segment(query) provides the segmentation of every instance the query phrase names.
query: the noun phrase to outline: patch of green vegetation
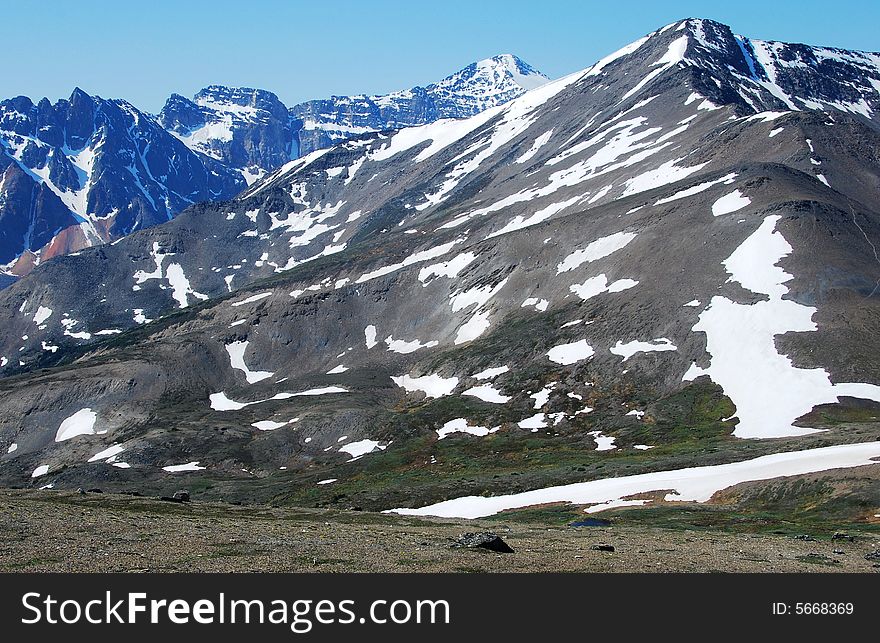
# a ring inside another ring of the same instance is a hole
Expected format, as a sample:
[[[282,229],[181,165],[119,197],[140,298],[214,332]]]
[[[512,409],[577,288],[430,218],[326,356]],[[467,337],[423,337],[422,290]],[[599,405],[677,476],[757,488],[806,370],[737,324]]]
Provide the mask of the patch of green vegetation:
[[[562,426],[533,433],[518,429],[515,424],[529,409],[516,409],[517,404],[491,405],[471,397],[449,396],[387,411],[383,426],[373,433],[394,440],[392,446],[353,463],[320,465],[285,477],[274,475],[256,484],[267,490],[278,489],[272,499],[279,504],[378,510],[401,506],[417,507],[461,496],[515,493],[550,486],[699,465],[711,465],[751,458],[779,450],[779,444],[732,439],[732,423],[723,421],[736,410],[717,385],[701,381],[665,398],[641,406],[649,411],[644,421],[622,415],[619,409],[624,404],[617,396],[589,415],[578,416]],[[482,437],[454,433],[439,441],[434,430],[453,417],[465,417],[484,426],[504,425],[499,432]],[[575,518],[578,510],[540,509],[515,515],[512,520],[559,523]],[[618,450],[598,452],[588,430],[599,429],[618,438]],[[317,479],[339,478],[333,485],[316,486]],[[631,445],[641,443],[656,446],[650,450],[634,450]]]
[[[739,533],[772,533],[790,535],[808,534],[819,539],[829,539],[837,531],[880,533],[880,524],[865,522],[864,515],[877,505],[880,481],[866,479],[848,481],[843,490],[828,480],[797,479],[766,482],[748,490],[726,504],[696,504],[647,506],[636,509],[602,512],[601,517],[612,519],[617,526],[636,525],[675,529],[694,529],[717,530]]]
[[[671,443],[692,443],[697,442],[705,444],[722,439],[729,439],[734,428],[733,422],[723,420],[735,414],[735,407],[729,398],[725,396],[721,387],[714,383],[700,381],[692,384],[677,392],[658,401],[650,406],[650,411],[654,419],[654,424],[651,431],[653,440]]]
[[[581,508],[565,503],[547,506],[508,511],[484,518],[485,522],[506,523],[551,525],[566,525],[572,522],[585,519],[585,515]]]
[[[404,409],[395,414],[392,420],[393,424],[405,424],[409,428],[421,431],[431,431],[441,426],[451,418],[462,417],[467,418],[473,422],[480,422],[488,418],[506,414],[504,407],[484,402],[475,397],[454,395],[434,399],[430,398],[421,405]]]
[[[23,561],[6,561],[4,565],[4,571],[8,572],[26,570],[30,570],[61,562],[63,559],[56,557],[48,557],[44,558],[33,558]]]
[[[831,428],[848,424],[875,423],[880,422],[880,404],[860,401],[856,403],[841,403],[821,405],[814,408],[812,412],[801,418],[797,425],[825,428]]]

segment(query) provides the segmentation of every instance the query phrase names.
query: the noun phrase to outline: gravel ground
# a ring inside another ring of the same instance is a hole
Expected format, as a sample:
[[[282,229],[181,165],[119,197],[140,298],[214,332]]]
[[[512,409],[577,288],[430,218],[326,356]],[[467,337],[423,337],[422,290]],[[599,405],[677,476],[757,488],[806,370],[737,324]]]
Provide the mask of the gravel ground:
[[[195,502],[179,504],[144,498],[95,493],[83,495],[68,492],[0,490],[0,572],[61,572],[505,572],[560,571],[607,572],[762,572],[862,572],[879,570],[865,554],[880,548],[880,535],[860,534],[854,542],[806,541],[778,535],[748,535],[638,527],[573,527],[404,518],[372,513],[225,505]],[[451,544],[462,532],[494,529],[516,552],[511,554],[453,548]],[[600,542],[614,545],[614,553],[590,549]]]

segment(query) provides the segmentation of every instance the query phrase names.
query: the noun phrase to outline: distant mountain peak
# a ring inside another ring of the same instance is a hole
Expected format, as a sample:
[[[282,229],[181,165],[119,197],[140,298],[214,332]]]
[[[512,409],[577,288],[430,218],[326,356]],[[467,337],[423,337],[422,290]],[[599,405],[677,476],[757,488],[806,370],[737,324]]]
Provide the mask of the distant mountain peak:
[[[245,87],[229,87],[221,85],[209,85],[198,92],[193,98],[195,103],[205,106],[222,106],[235,105],[245,107],[264,108],[269,107],[273,104],[282,105],[276,94],[268,90]]]
[[[310,101],[292,107],[290,111],[298,131],[300,153],[305,154],[368,132],[427,124],[443,118],[466,118],[510,101],[528,91],[549,81],[547,77],[515,55],[506,53],[474,62],[449,76],[424,87],[418,86],[382,95],[336,96],[323,100]]]
[[[524,92],[549,82],[549,78],[513,54],[501,54],[496,56],[478,61],[426,88],[429,94],[442,95],[447,100],[454,94],[460,96],[457,107],[460,111],[468,109],[467,100],[479,102],[472,109],[478,109],[472,113],[506,102]]]
[[[520,85],[524,90],[529,90],[542,85],[551,80],[548,77],[536,69],[514,54],[504,53],[479,62],[485,63],[490,61],[503,67],[516,83]]]

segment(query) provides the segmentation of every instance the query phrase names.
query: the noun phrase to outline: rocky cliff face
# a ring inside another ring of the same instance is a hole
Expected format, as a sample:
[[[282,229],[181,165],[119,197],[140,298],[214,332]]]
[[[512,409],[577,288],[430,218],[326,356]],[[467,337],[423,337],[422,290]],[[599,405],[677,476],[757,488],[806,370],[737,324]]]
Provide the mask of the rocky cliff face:
[[[193,150],[220,161],[227,167],[239,170],[250,184],[267,170],[273,169],[298,156],[298,146],[292,134],[287,109],[273,93],[258,89],[211,86],[199,91],[192,101],[174,93],[158,116],[158,122]]]
[[[799,46],[773,45],[777,58],[762,62],[761,43],[736,36],[716,22],[689,20],[666,26],[579,72],[467,118],[369,134],[288,161],[227,203],[193,206],[173,220],[106,246],[51,261],[0,294],[1,357],[0,410],[0,481],[9,484],[101,485],[115,489],[169,490],[184,478],[204,496],[376,508],[415,507],[460,496],[495,496],[596,479],[742,460],[781,451],[867,440],[880,396],[877,329],[880,219],[875,197],[880,174],[877,96],[868,92],[880,76],[877,54],[844,52],[786,67]],[[638,502],[663,501],[670,487],[638,490]]]

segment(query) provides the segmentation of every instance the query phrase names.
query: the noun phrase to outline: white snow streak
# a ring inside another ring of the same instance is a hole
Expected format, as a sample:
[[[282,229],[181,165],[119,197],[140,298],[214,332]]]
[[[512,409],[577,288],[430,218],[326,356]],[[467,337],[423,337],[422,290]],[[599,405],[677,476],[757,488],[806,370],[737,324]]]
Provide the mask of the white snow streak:
[[[418,509],[398,508],[389,511],[405,515],[418,515],[473,519],[493,515],[502,511],[550,503],[566,503],[610,507],[630,496],[658,491],[673,490],[664,497],[666,502],[706,502],[717,492],[738,484],[837,469],[857,467],[878,464],[875,459],[880,457],[880,441],[860,444],[848,444],[801,451],[779,453],[731,464],[697,467],[604,479],[547,488],[522,493],[490,497],[472,496],[457,498]]]

